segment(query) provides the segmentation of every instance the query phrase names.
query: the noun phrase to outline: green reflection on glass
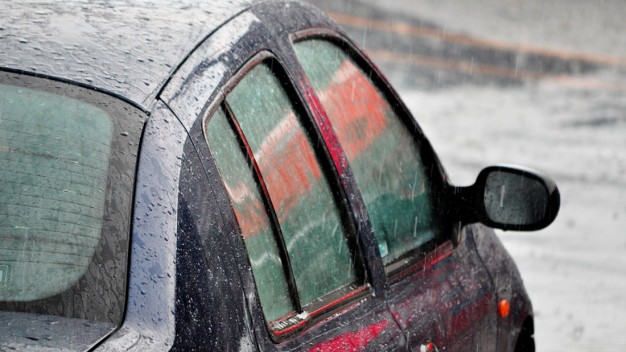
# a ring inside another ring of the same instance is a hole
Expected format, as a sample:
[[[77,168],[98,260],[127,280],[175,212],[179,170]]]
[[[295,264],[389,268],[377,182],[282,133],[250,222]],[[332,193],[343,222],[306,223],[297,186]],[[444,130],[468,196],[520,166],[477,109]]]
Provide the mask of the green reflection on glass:
[[[291,302],[279,252],[265,207],[251,168],[239,144],[234,130],[230,127],[226,115],[221,111],[217,111],[211,119],[207,128],[207,139],[219,170],[230,197],[233,208],[242,232],[253,272],[262,307],[267,321],[273,321],[295,310]]]
[[[20,87],[0,84],[0,192],[0,301],[29,301],[43,299],[67,290],[81,278],[89,266],[102,232],[106,184],[112,136],[112,121],[103,110],[75,99]]]
[[[419,152],[419,148],[415,139],[365,73],[353,63],[346,53],[332,43],[322,40],[308,40],[294,44],[296,53],[310,81],[326,112],[336,134],[348,158],[349,164],[364,199],[379,246],[380,253],[385,264],[391,263],[407,252],[418,247],[434,238],[434,229],[430,190]]]
[[[234,89],[227,99],[249,143],[264,179],[285,240],[302,305],[310,303],[316,299],[356,280],[354,265],[342,224],[341,217],[327,180],[319,164],[311,142],[311,137],[303,127],[283,87],[267,65],[263,64],[253,69]]]

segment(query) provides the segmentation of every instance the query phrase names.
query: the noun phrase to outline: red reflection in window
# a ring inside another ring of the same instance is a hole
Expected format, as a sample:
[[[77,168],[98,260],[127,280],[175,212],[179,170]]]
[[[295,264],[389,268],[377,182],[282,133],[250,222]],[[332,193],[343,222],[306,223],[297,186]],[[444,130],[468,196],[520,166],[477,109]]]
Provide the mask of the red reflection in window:
[[[321,171],[313,151],[294,114],[290,111],[264,140],[259,151],[255,156],[260,169],[270,171],[264,173],[264,179],[267,185],[273,204],[276,209],[280,220],[284,220],[290,210],[301,201],[304,196],[310,193],[314,183],[321,179]]]
[[[386,127],[387,121],[385,111],[389,109],[387,102],[383,99],[366,77],[349,61],[345,60],[337,71],[332,81],[324,91],[320,92],[319,97],[329,117],[332,117],[333,127],[341,142],[349,160],[352,160],[362,153],[368,146],[380,136]]]

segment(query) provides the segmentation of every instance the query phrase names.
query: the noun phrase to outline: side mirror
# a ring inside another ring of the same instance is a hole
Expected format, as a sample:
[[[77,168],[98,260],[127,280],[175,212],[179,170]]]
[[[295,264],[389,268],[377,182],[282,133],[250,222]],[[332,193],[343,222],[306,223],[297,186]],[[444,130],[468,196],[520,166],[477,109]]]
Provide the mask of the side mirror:
[[[506,166],[491,166],[481,171],[474,185],[466,188],[457,188],[456,192],[461,198],[459,213],[462,221],[466,223],[481,222],[491,227],[507,230],[526,231],[531,231],[544,228],[553,222],[557,215],[560,205],[560,195],[556,184],[552,179],[537,172],[526,169]]]

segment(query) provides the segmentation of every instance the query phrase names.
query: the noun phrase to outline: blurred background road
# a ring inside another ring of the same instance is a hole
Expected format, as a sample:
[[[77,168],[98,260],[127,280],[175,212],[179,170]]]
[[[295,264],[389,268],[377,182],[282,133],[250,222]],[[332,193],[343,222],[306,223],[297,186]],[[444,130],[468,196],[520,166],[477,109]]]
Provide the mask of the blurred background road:
[[[626,351],[626,20],[626,0],[585,0],[397,0],[390,2],[371,0],[309,0],[324,10],[350,34],[370,55],[392,82],[433,144],[454,183],[461,185],[471,184],[483,166],[499,163],[519,164],[544,171],[556,179],[562,194],[561,212],[555,223],[543,231],[530,233],[499,232],[499,236],[518,264],[534,304],[537,348],[539,352],[558,351]]]

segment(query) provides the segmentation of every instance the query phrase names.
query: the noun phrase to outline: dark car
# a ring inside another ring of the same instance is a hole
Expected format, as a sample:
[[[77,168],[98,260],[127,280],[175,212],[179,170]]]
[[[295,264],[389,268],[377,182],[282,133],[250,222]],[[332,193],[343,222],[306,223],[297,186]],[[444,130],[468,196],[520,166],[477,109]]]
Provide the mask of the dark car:
[[[0,350],[191,351],[363,351],[534,351],[532,308],[515,265],[490,227],[511,230],[536,230],[551,224],[559,209],[559,193],[553,181],[530,170],[504,166],[486,167],[472,187],[451,186],[431,146],[401,100],[364,53],[320,11],[300,2],[231,0],[218,2],[68,1],[48,3],[4,2],[0,27]]]

